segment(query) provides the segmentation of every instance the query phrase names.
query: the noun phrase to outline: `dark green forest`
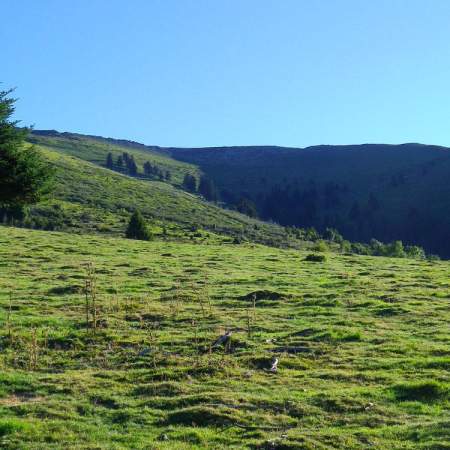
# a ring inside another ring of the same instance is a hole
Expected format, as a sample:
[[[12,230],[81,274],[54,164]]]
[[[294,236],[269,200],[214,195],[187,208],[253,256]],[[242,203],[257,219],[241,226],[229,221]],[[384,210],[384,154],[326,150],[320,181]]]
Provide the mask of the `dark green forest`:
[[[313,227],[322,233],[328,228],[336,228],[347,240],[366,242],[375,239],[385,242],[400,240],[407,244],[423,246],[427,251],[446,257],[450,257],[450,242],[448,238],[450,226],[450,150],[444,147],[417,144],[387,145],[366,145],[338,146],[319,146],[302,149],[275,147],[242,147],[187,149],[169,149],[174,158],[196,165],[215,182],[222,201],[237,208],[244,203],[246,209],[253,206],[258,217],[286,226]]]

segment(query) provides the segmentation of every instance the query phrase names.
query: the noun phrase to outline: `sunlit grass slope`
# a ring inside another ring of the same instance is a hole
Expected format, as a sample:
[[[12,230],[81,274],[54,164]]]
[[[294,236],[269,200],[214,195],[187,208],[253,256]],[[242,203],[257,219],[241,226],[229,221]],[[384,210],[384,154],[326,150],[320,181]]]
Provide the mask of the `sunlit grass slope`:
[[[172,158],[162,150],[138,144],[132,147],[124,145],[120,145],[120,141],[109,141],[103,138],[97,138],[70,133],[55,133],[53,134],[38,134],[34,133],[29,136],[29,141],[35,144],[42,145],[55,151],[69,155],[105,167],[108,153],[112,153],[114,161],[125,152],[133,156],[138,167],[138,171],[143,174],[143,164],[148,161],[153,165],[156,165],[164,171],[169,170],[172,176],[171,183],[175,185],[181,185],[184,175],[188,173],[198,177],[201,172],[195,165],[179,161]]]
[[[136,179],[104,168],[65,153],[52,150],[46,147],[37,146],[43,155],[56,169],[56,187],[51,200],[32,208],[33,214],[52,217],[61,217],[62,224],[67,230],[88,231],[95,231],[108,233],[123,234],[131,212],[138,208],[147,219],[155,234],[162,234],[165,228],[168,234],[181,235],[187,231],[195,231],[199,228],[208,230],[220,235],[241,236],[261,242],[281,243],[286,240],[285,232],[281,227],[255,220],[233,211],[226,210],[164,182]]]
[[[76,235],[0,227],[0,447],[8,449],[126,449],[213,449],[236,448],[263,449],[449,449],[450,292],[449,263],[328,254],[324,263],[305,262],[305,252],[250,245],[176,243],[161,241],[147,243],[90,235]],[[95,305],[97,329],[86,328],[84,285],[96,285]],[[210,343],[226,329],[234,330],[229,348],[210,351]],[[274,354],[280,359],[278,373],[266,371]],[[86,264],[95,266],[95,276],[86,276]]]

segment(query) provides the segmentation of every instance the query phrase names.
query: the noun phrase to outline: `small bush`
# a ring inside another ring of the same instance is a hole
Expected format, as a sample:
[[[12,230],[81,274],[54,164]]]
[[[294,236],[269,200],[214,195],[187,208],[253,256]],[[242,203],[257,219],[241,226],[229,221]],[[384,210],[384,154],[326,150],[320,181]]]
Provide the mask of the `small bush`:
[[[326,261],[326,256],[322,254],[317,254],[314,253],[310,254],[305,257],[305,261],[314,262],[322,262]]]
[[[319,240],[313,245],[312,249],[317,252],[325,252],[329,251],[329,248],[327,244],[324,240]]]

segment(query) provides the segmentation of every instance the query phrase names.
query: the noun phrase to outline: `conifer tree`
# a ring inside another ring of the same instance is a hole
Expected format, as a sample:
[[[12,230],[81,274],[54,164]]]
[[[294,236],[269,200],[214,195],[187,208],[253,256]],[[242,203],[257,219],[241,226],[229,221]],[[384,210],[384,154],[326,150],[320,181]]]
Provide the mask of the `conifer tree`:
[[[195,192],[197,188],[197,183],[196,179],[193,175],[189,174],[184,175],[183,186],[187,191],[191,192]]]
[[[146,162],[145,162],[143,166],[144,174],[147,175],[151,175],[153,170],[153,168],[150,162],[148,161]]]
[[[202,176],[200,180],[198,191],[206,200],[211,201],[217,201],[217,191],[215,186],[212,180],[206,176]]]
[[[113,157],[111,152],[109,152],[106,159],[106,167],[110,169],[113,169],[114,165],[113,161]]]
[[[29,130],[24,128],[20,129],[16,126],[18,122],[10,120],[14,110],[15,99],[10,98],[11,90],[7,91],[0,91],[0,206],[7,207],[17,207],[38,202],[44,195],[50,192],[53,184],[53,169],[42,160],[38,152],[34,147],[24,145],[24,141]]]
[[[237,210],[243,214],[245,214],[250,217],[255,218],[257,217],[257,212],[255,204],[250,200],[244,197],[242,197],[238,203],[236,207]]]
[[[151,240],[152,237],[150,232],[141,213],[137,209],[131,217],[125,234],[127,238],[131,239],[142,240],[147,240],[145,241]]]
[[[132,155],[128,157],[127,167],[128,171],[128,173],[132,176],[136,176],[138,171],[137,166],[135,162],[134,158]]]

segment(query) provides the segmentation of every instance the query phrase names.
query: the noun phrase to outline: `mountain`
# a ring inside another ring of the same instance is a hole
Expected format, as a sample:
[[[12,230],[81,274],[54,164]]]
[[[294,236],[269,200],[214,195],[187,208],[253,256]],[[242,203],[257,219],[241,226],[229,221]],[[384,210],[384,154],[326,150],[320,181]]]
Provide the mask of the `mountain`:
[[[313,226],[321,232],[328,227],[336,228],[348,239],[354,241],[368,241],[373,238],[383,241],[402,240],[406,243],[421,245],[428,251],[450,258],[450,148],[417,144],[389,145],[374,144],[339,146],[319,146],[304,148],[264,147],[173,148],[168,150],[174,159],[195,165],[214,180],[220,191],[222,198],[231,204],[236,204],[242,196],[254,202],[261,218],[282,224],[303,227]]]
[[[142,174],[142,166],[147,161],[161,169],[161,173],[170,172],[171,178],[162,183],[157,179],[117,178],[123,183],[138,183],[138,191],[144,187],[148,190],[141,198],[155,198],[150,191],[164,191],[157,208],[142,201],[138,206],[159,218],[200,225],[209,229],[222,229],[229,234],[229,225],[221,226],[239,217],[237,226],[232,226],[234,236],[240,227],[255,238],[254,223],[250,218],[215,206],[183,191],[182,182],[185,175],[190,174],[198,179],[203,175],[213,180],[218,190],[222,205],[235,209],[242,198],[254,203],[258,215],[263,221],[256,226],[264,230],[263,242],[282,240],[284,231],[272,223],[303,228],[313,227],[322,232],[329,228],[336,228],[349,241],[368,242],[373,239],[385,242],[401,240],[406,244],[423,246],[426,251],[450,258],[450,148],[415,143],[398,145],[370,144],[342,146],[317,146],[305,148],[292,148],[268,146],[193,148],[167,148],[130,141],[50,131],[33,131],[29,141],[64,155],[68,155],[104,168],[107,154],[111,151],[114,160],[125,151],[132,154]],[[184,202],[167,203],[164,197],[170,191],[173,196],[189,200],[183,213],[179,207]],[[185,214],[190,207],[189,202],[201,205],[194,214]],[[116,185],[115,199],[126,196]],[[204,208],[211,212],[208,219],[202,212]],[[62,185],[67,184],[66,176],[61,175]],[[119,176],[108,171],[109,176]]]

